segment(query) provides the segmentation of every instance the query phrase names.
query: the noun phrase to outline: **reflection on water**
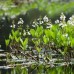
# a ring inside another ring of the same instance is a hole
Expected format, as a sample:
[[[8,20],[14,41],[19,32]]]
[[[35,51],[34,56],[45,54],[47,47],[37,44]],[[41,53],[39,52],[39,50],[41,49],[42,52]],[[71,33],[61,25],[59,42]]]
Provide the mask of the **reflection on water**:
[[[8,66],[8,68],[0,69],[0,74],[74,74],[74,69],[73,71],[74,67],[74,64],[58,63],[54,63],[56,64],[53,66],[49,65],[51,64],[46,64],[48,65],[41,63],[43,64],[34,64],[30,65],[27,67],[22,66],[22,68],[20,65],[13,68],[9,68]]]
[[[34,55],[33,56],[26,59],[25,57],[23,58],[18,56],[17,59],[15,55],[11,55],[12,57],[12,59],[6,59],[4,62],[4,65],[3,62],[2,63],[3,59],[0,60],[0,64],[3,64],[2,66],[0,65],[0,74],[74,74],[74,69],[73,71],[74,67],[74,61],[73,57],[71,58],[70,59],[68,55],[64,57],[62,57],[64,56],[60,54],[55,51],[50,50],[50,51],[43,49],[39,54],[35,51],[33,51]],[[35,59],[37,55],[38,56],[38,60],[37,61],[33,59],[35,56]],[[5,59],[6,58],[5,55],[2,55],[0,52],[2,58],[3,57]],[[30,51],[25,51],[30,54],[32,52]],[[1,52],[3,52],[2,50]]]

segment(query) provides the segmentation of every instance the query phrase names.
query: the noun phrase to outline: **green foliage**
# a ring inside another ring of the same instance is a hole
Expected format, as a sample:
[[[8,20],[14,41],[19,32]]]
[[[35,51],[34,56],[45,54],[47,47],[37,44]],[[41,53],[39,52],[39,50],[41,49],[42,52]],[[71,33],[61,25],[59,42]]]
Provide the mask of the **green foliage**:
[[[35,30],[33,29],[31,29],[30,32],[34,38],[35,35]]]
[[[6,46],[13,47],[12,49],[14,49],[15,48],[16,49],[19,48],[18,49],[22,48],[20,49],[25,50],[26,50],[26,49],[28,45],[28,38],[23,39],[22,31],[21,33],[19,29],[15,30],[13,28],[9,36],[9,37],[10,38],[5,40]],[[15,47],[16,47],[17,45],[17,48],[16,48]]]
[[[28,38],[25,38],[25,40],[20,39],[20,43],[21,43],[20,47],[24,50],[26,50],[26,49],[28,46]]]
[[[6,44],[7,47],[8,45],[12,47],[18,45],[19,50],[21,48],[22,50],[26,50],[30,45],[31,47],[30,43],[33,43],[34,45],[35,46],[31,46],[35,49],[40,53],[43,48],[48,49],[48,48],[51,49],[58,49],[56,50],[58,51],[62,54],[64,55],[67,51],[68,53],[69,48],[68,50],[69,47],[73,49],[74,45],[74,29],[73,25],[71,25],[72,23],[70,25],[69,21],[71,20],[68,20],[66,23],[65,21],[65,17],[63,13],[60,18],[62,19],[60,19],[61,21],[57,24],[53,24],[55,25],[50,24],[51,23],[46,16],[43,18],[43,21],[42,19],[37,22],[36,20],[34,22],[38,25],[33,28],[28,27],[28,29],[22,29],[22,27],[21,26],[17,28],[16,30],[12,29],[10,36],[9,34],[9,39],[5,40]],[[25,30],[25,36],[24,35],[24,30]],[[44,22],[40,24],[41,23],[37,23],[40,22]],[[47,28],[48,26],[49,25],[49,28]],[[21,27],[21,29],[19,29],[20,27]],[[57,50],[59,49],[61,49],[61,50]],[[73,19],[72,16],[71,18]],[[73,22],[72,20],[71,23],[72,22]],[[62,49],[61,48],[62,46]]]
[[[38,74],[44,74],[42,73],[47,74],[73,74],[74,70],[73,72],[73,68],[70,67],[72,66],[66,66],[52,67],[52,68],[44,66],[43,64],[39,64],[36,68],[36,66],[32,66],[35,68],[30,67],[32,68],[29,68],[36,72],[33,73]],[[22,67],[18,66],[15,68],[14,68],[13,72],[10,74],[28,74],[29,73],[27,67],[20,68]],[[29,72],[32,73],[34,72]],[[8,72],[8,74],[9,74],[9,73]]]
[[[43,28],[44,27],[40,26],[41,27],[37,26],[36,30],[32,29],[30,29],[30,34],[31,32],[32,36],[36,37],[40,37],[43,33]]]
[[[61,2],[57,3],[59,2],[53,2],[49,3],[48,0],[37,0],[29,4],[23,2],[23,3],[16,6],[13,2],[14,1],[9,0],[1,2],[0,3],[2,7],[0,10],[1,10],[0,13],[1,13],[0,16],[4,15],[5,14],[6,14],[10,17],[16,16],[15,17],[18,15],[23,14],[21,13],[25,13],[29,10],[32,9],[37,8],[41,11],[43,11],[47,13],[46,16],[47,14],[50,18],[55,19],[59,16],[60,16],[60,13],[63,12],[68,16],[68,15],[71,16],[72,15],[74,10],[73,11],[74,7],[74,2],[64,3],[59,3]],[[29,15],[30,16],[33,14]],[[61,8],[61,6],[62,6],[62,7]],[[31,11],[31,13],[32,13],[32,12]]]
[[[71,43],[71,47],[74,47],[74,38],[70,37]]]
[[[42,48],[38,47],[36,47],[37,52],[40,53]]]
[[[4,24],[1,24],[0,26],[2,27],[0,27],[3,31],[2,30],[3,35],[2,36],[6,38],[8,37],[9,30],[8,32],[6,28],[9,28],[10,30],[10,25],[13,23],[10,21],[13,21],[13,18],[16,23],[19,17],[23,17],[25,25],[28,24],[28,25],[33,23],[32,22],[32,21],[37,19],[39,17],[44,17],[42,16],[47,15],[50,19],[51,17],[52,21],[57,20],[55,19],[59,19],[60,13],[63,12],[68,18],[73,14],[74,10],[74,2],[62,3],[52,2],[48,2],[48,0],[37,0],[29,4],[23,2],[22,4],[15,5],[15,3],[11,0],[8,0],[4,1],[0,1],[0,7],[1,5],[0,12],[0,17],[1,15],[0,20],[1,20],[0,23],[5,22]],[[0,41],[3,39],[3,41],[4,41],[3,37]],[[6,22],[7,20],[9,22],[6,23]]]
[[[8,38],[6,41],[5,39],[5,43],[7,47],[8,46],[10,41]]]
[[[16,66],[13,70],[11,74],[28,74],[28,69],[25,67],[22,68],[21,66]]]
[[[43,41],[46,45],[49,41],[49,38],[47,36],[43,36]]]
[[[20,74],[28,74],[28,71],[26,67],[25,67],[23,68],[22,69],[22,73]]]
[[[37,69],[37,74],[42,74],[44,69],[44,68],[43,64],[40,64]]]
[[[22,67],[18,66],[14,68],[16,74],[21,74],[21,68]]]

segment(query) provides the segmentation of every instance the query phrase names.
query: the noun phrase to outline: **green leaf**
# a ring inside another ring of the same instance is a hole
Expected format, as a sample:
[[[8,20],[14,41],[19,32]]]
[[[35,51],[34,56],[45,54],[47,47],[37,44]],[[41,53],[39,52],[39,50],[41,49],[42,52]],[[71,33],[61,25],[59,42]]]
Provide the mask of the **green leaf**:
[[[36,46],[40,45],[40,41],[41,43],[40,39],[32,39],[33,42]]]
[[[41,64],[38,66],[38,70],[39,74],[42,74],[44,68],[43,64]]]
[[[35,36],[35,30],[33,29],[31,29],[30,32],[32,36]]]
[[[41,48],[40,47],[36,47],[36,49],[38,52],[39,54],[41,50]]]
[[[12,30],[12,36],[14,37],[19,35],[19,31],[17,29],[16,31]]]
[[[10,33],[9,38],[9,39],[13,40],[14,38]]]
[[[37,26],[37,30],[35,30],[39,33],[43,33],[43,28],[44,27],[40,26],[41,27]]]
[[[70,37],[71,45],[71,47],[74,47],[74,38]]]
[[[65,47],[64,50],[64,55],[67,51],[67,47]]]
[[[23,46],[23,39],[20,38],[20,41]]]
[[[37,26],[36,33],[35,31],[35,36],[39,38],[43,33],[43,27],[41,26]]]
[[[24,40],[20,39],[21,45],[20,47],[24,50],[27,48],[28,42],[28,38],[27,38]]]
[[[52,31],[48,29],[49,30],[45,30],[45,35],[48,37],[55,39],[55,33]]]
[[[24,67],[22,70],[22,73],[20,74],[28,74],[28,69]]]
[[[11,31],[13,36],[15,36],[15,31],[13,30]]]
[[[55,39],[55,33],[51,31],[50,30],[50,34],[53,39]]]
[[[45,35],[48,37],[50,37],[50,30],[46,29],[45,31]]]
[[[10,41],[8,38],[6,41],[5,39],[5,43],[7,47],[8,46]]]
[[[44,35],[43,38],[44,43],[47,44],[49,42],[49,38]]]
[[[17,36],[19,35],[19,31],[17,30],[16,30],[14,35]]]
[[[15,41],[18,42],[20,41],[20,37],[16,37],[15,35]]]
[[[28,39],[27,37],[24,41],[23,45],[27,45],[28,43]]]

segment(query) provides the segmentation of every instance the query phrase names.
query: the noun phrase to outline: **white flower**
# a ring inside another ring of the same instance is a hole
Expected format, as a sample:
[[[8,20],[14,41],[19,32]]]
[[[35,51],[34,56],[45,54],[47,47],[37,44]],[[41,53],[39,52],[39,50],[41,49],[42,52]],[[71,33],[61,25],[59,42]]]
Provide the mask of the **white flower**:
[[[65,20],[66,16],[62,13],[61,12],[60,20],[66,21]]]
[[[39,21],[39,24],[43,24],[43,21]]]
[[[47,23],[46,29],[47,28],[52,28],[52,24],[51,23]]]
[[[35,21],[33,21],[33,24],[35,24]]]
[[[46,28],[50,28],[50,26],[46,26]]]
[[[68,34],[65,34],[62,36],[67,37],[68,37]]]
[[[5,11],[9,9],[5,7],[1,8]]]
[[[36,21],[34,25],[37,26],[38,26],[39,23],[37,22]]]
[[[44,16],[43,20],[44,22],[48,22],[49,20],[47,16]]]
[[[67,26],[67,24],[63,24],[65,25],[62,25],[62,28],[66,26]]]
[[[59,22],[59,20],[57,20],[56,19],[55,24],[58,24]]]
[[[59,26],[62,26],[63,24],[64,23],[60,23]]]
[[[20,21],[19,19],[18,24],[23,24],[24,22],[22,18],[20,18]]]
[[[53,42],[51,42],[51,45],[54,46],[56,44]]]
[[[72,15],[69,19],[67,23],[73,26],[74,26],[74,15]]]
[[[14,28],[15,28],[15,24],[14,24],[9,27]]]
[[[23,36],[25,36],[26,35],[26,31],[24,30],[23,32]]]
[[[2,20],[5,20],[7,18],[3,17],[2,16]]]
[[[68,25],[65,23],[61,23],[63,22],[59,23],[59,26],[63,28],[64,27]]]
[[[70,38],[68,34],[67,33],[62,35],[64,36],[62,37],[66,37],[68,45],[69,43],[70,45]]]
[[[13,19],[17,16],[13,15],[12,14],[11,19]]]
[[[26,33],[29,35],[31,35],[29,31]]]
[[[11,5],[11,8],[15,8],[17,6],[15,5]]]
[[[47,28],[52,28],[52,25],[48,26],[45,27]]]
[[[74,15],[71,15],[73,16],[68,19],[73,20],[74,20]]]
[[[74,21],[69,20],[68,23],[69,24],[73,26],[74,26]]]
[[[8,15],[10,14],[7,12],[5,12],[6,17]]]
[[[36,27],[36,25],[32,25],[32,27]]]
[[[42,19],[40,18],[36,19],[39,21]]]

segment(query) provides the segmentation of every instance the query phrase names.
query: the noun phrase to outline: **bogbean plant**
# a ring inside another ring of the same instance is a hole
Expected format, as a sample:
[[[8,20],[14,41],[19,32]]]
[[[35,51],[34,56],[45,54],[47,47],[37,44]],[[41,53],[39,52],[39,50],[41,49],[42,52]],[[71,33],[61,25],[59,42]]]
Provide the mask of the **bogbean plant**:
[[[25,30],[22,29],[22,27],[23,21],[21,17],[19,22],[18,20],[18,24],[17,29],[16,28],[15,30],[16,26],[13,22],[13,25],[11,25],[12,29],[11,33],[9,35],[9,39],[6,39],[5,42],[7,47],[9,47],[12,51],[16,51],[14,50],[18,51],[19,49],[26,50],[26,49],[28,45],[28,39],[29,38],[25,37],[26,33]]]
[[[30,32],[32,36],[32,40],[35,40],[33,41],[35,45],[35,47],[38,47],[35,49],[39,50],[40,53],[42,49],[43,50],[44,47],[46,51],[47,50],[50,50],[51,49],[61,53],[63,55],[69,54],[68,55],[68,57],[72,57],[71,52],[72,50],[73,52],[74,44],[74,36],[73,38],[74,34],[74,31],[73,33],[74,27],[73,25],[74,15],[71,17],[70,18],[66,23],[65,17],[66,18],[64,14],[62,13],[61,12],[60,20],[56,20],[55,23],[56,24],[52,24],[50,20],[47,19],[49,18],[45,16],[44,18],[39,20],[38,18],[39,21],[37,22],[35,24],[37,23],[37,24],[36,28],[35,25],[34,25],[35,29],[30,29]],[[42,30],[37,30],[40,28]]]
[[[31,49],[31,51],[37,50],[35,51],[39,54],[38,58],[41,58],[39,57],[43,56],[43,59],[46,60],[48,60],[45,62],[49,61],[50,60],[50,56],[48,55],[46,51],[49,51],[50,49],[60,53],[65,56],[66,54],[70,54],[69,55],[68,57],[72,57],[70,55],[71,51],[73,51],[74,47],[74,15],[72,15],[67,22],[66,22],[65,18],[66,19],[65,15],[62,13],[61,12],[60,20],[56,20],[55,23],[56,24],[52,24],[51,20],[46,16],[45,15],[42,19],[41,17],[33,22],[31,27],[28,27],[26,30],[22,28],[24,27],[22,26],[23,22],[22,17],[19,22],[18,20],[18,26],[16,30],[15,29],[16,25],[14,23],[12,26],[12,30],[10,36],[9,34],[9,39],[5,40],[6,44],[6,46],[9,46],[11,50],[12,49],[14,51],[16,51],[13,49],[16,49],[17,52],[18,51],[20,50],[26,52],[25,50],[27,50]],[[39,53],[43,52],[43,55]],[[31,47],[33,48],[30,48]]]

